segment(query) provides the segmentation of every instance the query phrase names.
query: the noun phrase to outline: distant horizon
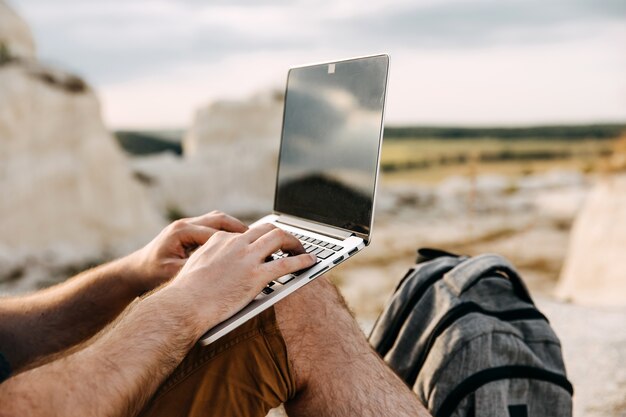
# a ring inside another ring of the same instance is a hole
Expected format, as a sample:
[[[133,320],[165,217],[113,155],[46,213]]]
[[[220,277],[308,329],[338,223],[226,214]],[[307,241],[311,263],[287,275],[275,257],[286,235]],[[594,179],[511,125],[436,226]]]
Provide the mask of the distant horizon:
[[[483,129],[522,129],[572,127],[622,127],[626,129],[626,119],[619,121],[603,121],[584,123],[564,123],[518,124],[486,124],[482,125],[460,124],[453,123],[449,124],[424,124],[420,123],[406,124],[386,123],[384,128],[399,129],[421,128],[426,129],[474,129],[478,130]],[[155,133],[159,132],[163,133],[168,132],[183,132],[189,129],[189,127],[158,127],[139,126],[135,127],[108,127],[111,132],[151,132]]]

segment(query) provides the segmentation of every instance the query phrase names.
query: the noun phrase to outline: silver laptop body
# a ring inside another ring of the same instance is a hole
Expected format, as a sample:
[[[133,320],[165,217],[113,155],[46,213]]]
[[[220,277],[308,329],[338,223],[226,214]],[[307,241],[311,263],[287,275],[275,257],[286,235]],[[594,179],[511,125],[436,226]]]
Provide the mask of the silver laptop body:
[[[317,263],[309,269],[281,277],[269,284],[250,304],[228,319],[206,332],[199,341],[207,346],[290,294],[356,254],[370,243],[383,132],[389,65],[389,55],[383,54],[291,68],[288,73],[273,214],[265,216],[251,226],[270,223],[294,235],[301,240],[307,252],[317,254]],[[279,252],[273,257],[288,256]]]

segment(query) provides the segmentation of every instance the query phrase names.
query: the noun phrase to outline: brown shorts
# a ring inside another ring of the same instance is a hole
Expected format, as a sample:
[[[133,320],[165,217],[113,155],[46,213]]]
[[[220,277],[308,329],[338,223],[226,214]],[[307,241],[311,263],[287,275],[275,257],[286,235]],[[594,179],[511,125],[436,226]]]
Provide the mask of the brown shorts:
[[[226,417],[231,416],[265,416],[271,408],[276,407],[295,395],[295,379],[287,357],[286,345],[277,324],[274,309],[270,308],[261,314],[207,347],[196,345],[185,359],[159,389],[140,415],[141,417],[214,416]]]

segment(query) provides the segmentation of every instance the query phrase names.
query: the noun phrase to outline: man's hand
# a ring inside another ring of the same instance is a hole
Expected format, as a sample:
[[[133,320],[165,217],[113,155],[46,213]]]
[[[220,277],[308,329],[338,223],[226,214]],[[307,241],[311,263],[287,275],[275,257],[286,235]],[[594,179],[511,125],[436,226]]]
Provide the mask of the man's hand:
[[[63,283],[30,295],[0,299],[0,349],[11,364],[14,370],[20,370],[35,360],[70,347],[90,337],[112,320],[137,296],[158,286],[175,275],[188,258],[191,251],[204,244],[216,231],[223,230],[240,233],[248,229],[243,223],[222,213],[214,212],[202,216],[176,221],[164,229],[158,236],[142,249],[126,257],[84,272],[78,276]]]
[[[281,276],[312,266],[315,262],[315,256],[306,253],[299,240],[290,234],[270,224],[265,224],[250,229],[241,235],[217,231],[210,240],[193,254],[177,276],[165,289],[177,289],[185,292],[191,302],[186,305],[196,312],[202,332],[226,319],[248,304],[269,282]],[[266,262],[266,257],[279,250],[293,255],[282,259]]]
[[[2,301],[0,310],[0,349],[17,371],[15,376],[0,384],[0,415],[48,416],[53,415],[132,415],[140,409],[205,331],[226,319],[249,303],[268,282],[281,276],[314,265],[315,257],[306,253],[298,240],[287,232],[267,224],[250,229],[238,221],[220,213],[211,213],[201,217],[174,222],[144,248],[120,262],[113,262],[90,271],[86,274],[32,296]],[[182,267],[176,278],[160,289],[134,303],[98,337],[61,359],[28,369],[33,360],[62,350],[91,336],[122,310],[135,296],[125,281],[128,274],[143,273],[145,290],[155,287],[175,274]],[[294,256],[267,262],[265,258],[280,249]],[[103,375],[103,384],[93,383],[93,375]],[[129,272],[130,264],[139,269]]]
[[[175,276],[188,259],[192,252],[202,245],[214,234],[219,231],[242,233],[248,230],[247,226],[235,218],[214,210],[213,212],[197,217],[177,220],[168,226],[147,245],[124,259],[127,266],[129,274],[128,278],[133,286],[141,293],[151,290]]]

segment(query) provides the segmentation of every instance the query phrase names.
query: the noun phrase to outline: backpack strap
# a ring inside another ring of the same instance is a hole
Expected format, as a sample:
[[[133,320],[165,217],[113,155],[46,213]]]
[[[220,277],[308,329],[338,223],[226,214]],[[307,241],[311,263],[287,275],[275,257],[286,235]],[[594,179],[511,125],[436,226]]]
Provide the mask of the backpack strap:
[[[488,383],[505,379],[530,379],[548,382],[556,385],[562,388],[571,396],[574,392],[572,384],[568,380],[565,375],[544,369],[531,366],[521,365],[506,365],[508,366],[495,367],[482,370],[468,377],[456,386],[447,396],[439,408],[433,415],[437,417],[449,417],[453,415],[460,402],[467,396]]]
[[[419,264],[409,270],[398,286],[391,299],[377,320],[369,337],[370,343],[383,358],[392,347],[407,319],[421,298],[431,286],[443,278],[444,274],[451,270],[464,259],[453,257],[441,257],[430,262]]]
[[[441,257],[453,257],[457,258],[461,256],[460,255],[449,252],[439,249],[424,247],[426,248],[421,248],[417,250],[416,264],[424,263]]]
[[[454,294],[458,297],[478,282],[481,278],[499,273],[504,275],[511,282],[515,294],[521,299],[533,305],[534,304],[527,288],[519,275],[513,266],[504,257],[494,254],[485,254],[471,258],[460,264],[445,274],[444,281]]]

